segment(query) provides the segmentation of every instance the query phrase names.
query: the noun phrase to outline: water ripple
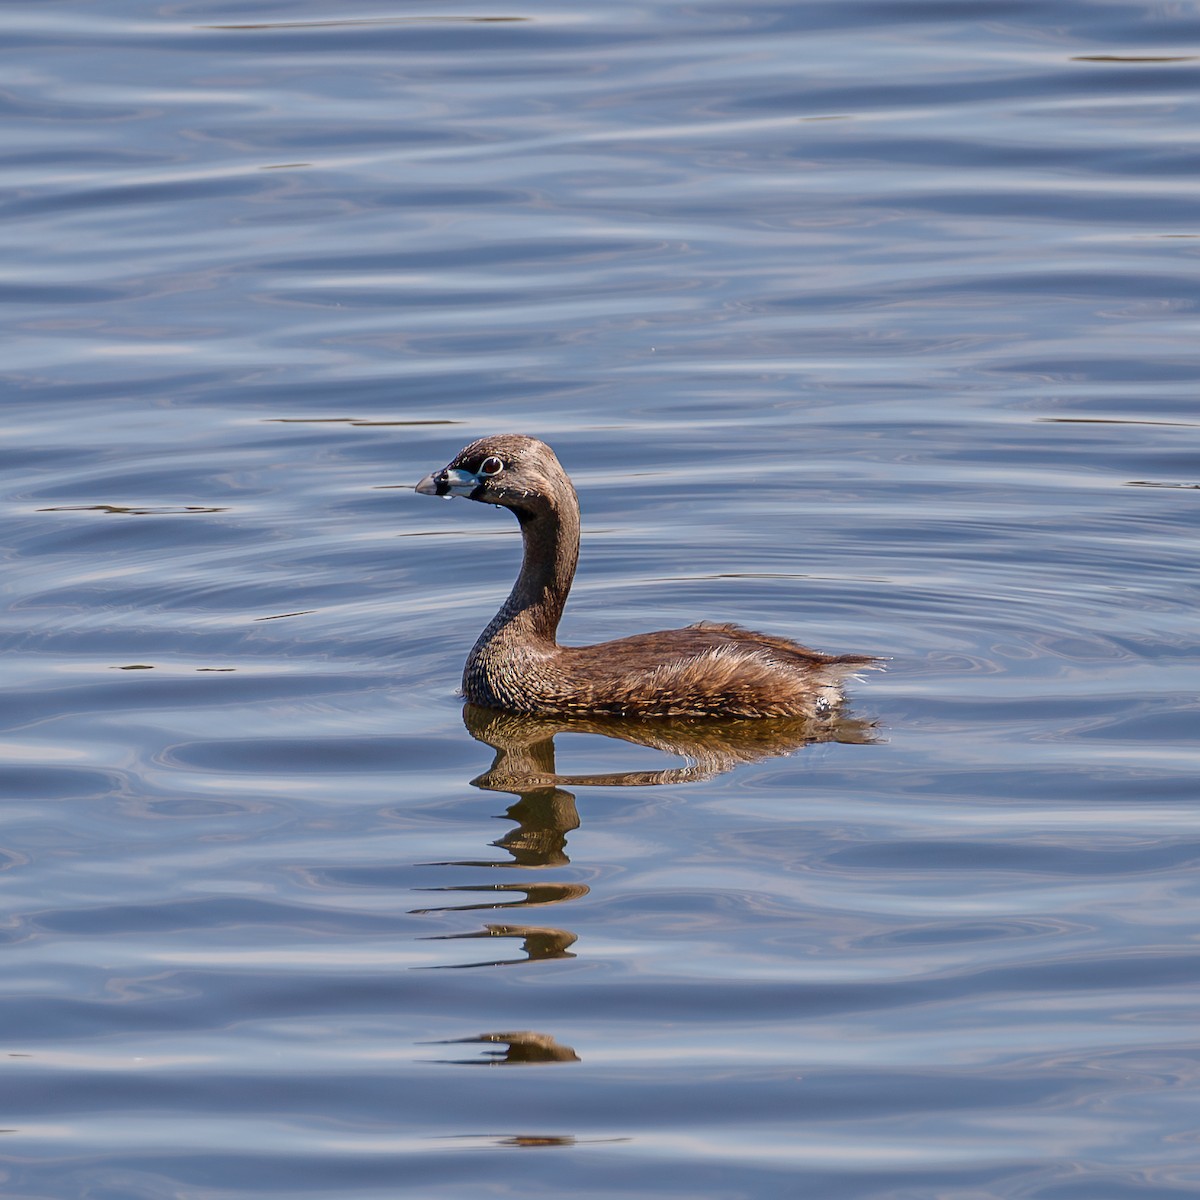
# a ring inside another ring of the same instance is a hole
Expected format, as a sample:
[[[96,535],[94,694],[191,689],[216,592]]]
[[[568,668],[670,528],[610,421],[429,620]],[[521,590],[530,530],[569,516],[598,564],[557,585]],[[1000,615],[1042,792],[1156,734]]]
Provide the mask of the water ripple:
[[[12,62],[2,93],[4,388],[0,875],[7,889],[5,1186],[15,1197],[390,1196],[403,1187],[452,1200],[496,1193],[725,1197],[1163,1197],[1195,1190],[1196,756],[1195,145],[1200,18],[1185,5],[977,3],[754,3],[401,12],[371,0],[343,16],[315,3],[89,7],[67,0],[0,15]],[[581,643],[705,619],[734,619],[827,648],[888,656],[834,727],[821,730],[555,726],[460,710],[460,661],[515,575],[520,538],[507,513],[429,505],[411,485],[471,438],[503,428],[551,439],[581,493],[585,545],[563,635]]]

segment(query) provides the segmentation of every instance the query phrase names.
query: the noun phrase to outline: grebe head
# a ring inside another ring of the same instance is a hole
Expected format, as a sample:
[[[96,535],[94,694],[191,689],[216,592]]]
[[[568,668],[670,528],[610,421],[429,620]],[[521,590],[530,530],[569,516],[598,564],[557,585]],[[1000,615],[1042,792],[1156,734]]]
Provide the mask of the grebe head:
[[[508,508],[519,516],[534,515],[548,507],[555,508],[565,492],[573,495],[572,485],[551,448],[537,439],[517,434],[501,434],[482,438],[463,448],[446,467],[421,479],[415,490],[420,494],[446,497],[457,496]]]

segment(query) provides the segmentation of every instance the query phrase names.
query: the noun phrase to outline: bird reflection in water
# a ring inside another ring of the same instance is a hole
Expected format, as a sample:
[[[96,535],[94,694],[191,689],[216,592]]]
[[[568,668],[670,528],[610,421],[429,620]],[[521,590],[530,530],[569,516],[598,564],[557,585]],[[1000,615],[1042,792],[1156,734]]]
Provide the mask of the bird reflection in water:
[[[486,966],[505,966],[544,960],[576,957],[567,950],[577,939],[576,934],[557,928],[515,925],[489,924],[479,931],[461,934],[439,935],[426,940],[459,940],[470,939],[521,938],[524,958],[503,958],[463,964],[445,964],[439,969],[467,968]]]
[[[707,780],[740,765],[792,753],[810,744],[829,742],[861,744],[875,742],[873,723],[839,713],[823,719],[787,718],[742,718],[726,720],[686,718],[560,717],[510,713],[468,704],[463,708],[464,723],[473,737],[497,751],[491,768],[471,782],[475,787],[521,795],[562,786],[647,786]],[[554,737],[560,733],[592,734],[650,748],[685,760],[686,765],[649,770],[571,775],[556,772]]]
[[[625,1143],[634,1140],[629,1137],[583,1138],[572,1135],[549,1135],[523,1134],[509,1135],[467,1134],[453,1136],[452,1140],[459,1146],[486,1148],[490,1147],[515,1148],[553,1148]]]
[[[520,798],[504,814],[517,826],[491,845],[508,853],[512,861],[468,860],[437,865],[491,868],[554,868],[568,865],[567,836],[581,825],[572,787],[638,787],[695,782],[711,778],[741,765],[795,752],[808,745],[825,742],[868,743],[874,741],[872,724],[838,712],[823,718],[740,719],[728,720],[665,718],[652,719],[556,717],[508,713],[467,704],[463,719],[471,736],[495,749],[492,767],[470,782],[482,790],[512,793]],[[590,734],[635,744],[683,759],[683,764],[647,770],[562,775],[556,769],[554,737],[561,733]],[[428,890],[443,893],[469,893],[481,898],[474,903],[419,909],[417,913],[538,907],[583,898],[590,889],[579,883],[538,882],[447,886]],[[460,966],[496,966],[575,957],[569,950],[577,935],[564,929],[520,924],[487,924],[479,931],[438,936],[429,940],[500,938],[521,939],[524,958],[499,958]]]
[[[480,1044],[498,1048],[488,1050],[480,1057],[435,1060],[441,1062],[462,1065],[499,1066],[514,1066],[581,1061],[573,1048],[560,1044],[551,1036],[531,1031],[485,1033],[470,1037],[438,1041],[435,1045],[463,1045]]]

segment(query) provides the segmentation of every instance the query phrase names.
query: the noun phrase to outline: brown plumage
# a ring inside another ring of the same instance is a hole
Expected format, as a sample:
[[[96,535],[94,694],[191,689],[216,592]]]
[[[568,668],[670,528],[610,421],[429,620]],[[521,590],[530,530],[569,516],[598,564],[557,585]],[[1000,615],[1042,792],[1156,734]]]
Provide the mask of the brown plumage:
[[[493,435],[470,443],[443,469],[422,479],[415,490],[426,495],[455,495],[511,509],[521,525],[524,549],[521,571],[509,597],[473,646],[465,664],[462,687],[466,698],[476,704],[516,712],[550,714],[715,717],[811,717],[830,712],[842,699],[841,683],[846,676],[879,664],[869,655],[827,655],[780,637],[749,631],[737,625],[704,622],[684,628],[643,634],[590,646],[559,646],[557,629],[576,569],[579,545],[579,507],[574,487],[549,446],[523,435]]]

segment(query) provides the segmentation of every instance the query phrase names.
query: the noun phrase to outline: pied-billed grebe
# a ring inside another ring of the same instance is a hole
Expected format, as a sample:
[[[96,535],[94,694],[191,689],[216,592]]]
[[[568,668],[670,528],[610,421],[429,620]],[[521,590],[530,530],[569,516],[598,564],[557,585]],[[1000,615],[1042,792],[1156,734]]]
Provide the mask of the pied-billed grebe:
[[[511,509],[521,526],[524,551],[521,570],[510,596],[470,650],[464,669],[462,691],[472,703],[515,712],[546,714],[715,717],[816,717],[830,712],[841,699],[841,682],[846,676],[877,664],[872,656],[824,654],[779,637],[753,632],[732,624],[701,623],[680,629],[647,633],[590,646],[559,646],[555,635],[576,569],[579,546],[579,507],[574,487],[550,447],[531,437],[510,434],[484,437],[463,448],[445,468],[420,480],[415,490],[424,495],[458,496]]]

